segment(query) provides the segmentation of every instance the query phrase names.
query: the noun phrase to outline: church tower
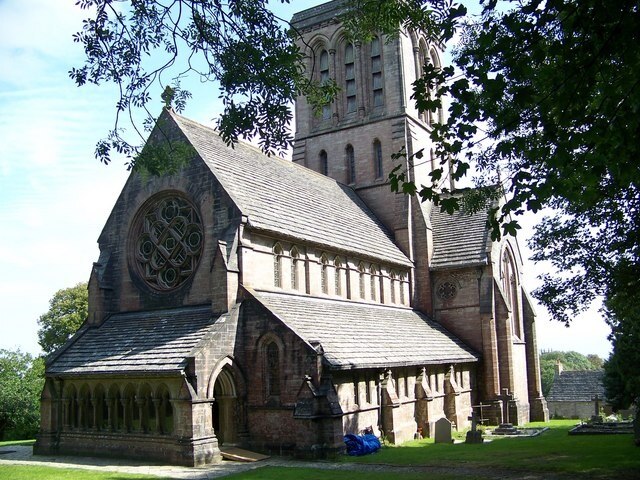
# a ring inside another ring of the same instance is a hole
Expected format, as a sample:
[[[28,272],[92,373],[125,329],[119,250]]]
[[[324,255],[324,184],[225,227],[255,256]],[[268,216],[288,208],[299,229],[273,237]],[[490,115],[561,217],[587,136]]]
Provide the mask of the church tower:
[[[444,121],[444,108],[434,112],[418,111],[412,98],[414,80],[421,77],[426,64],[441,68],[442,48],[418,32],[403,32],[396,38],[377,36],[365,44],[349,40],[339,19],[345,8],[344,0],[335,0],[294,14],[291,24],[301,36],[298,44],[305,56],[307,73],[318,82],[334,80],[340,89],[334,102],[315,113],[303,96],[296,101],[296,133],[292,161],[330,177],[354,189],[390,232],[395,242],[413,263],[411,279],[411,306],[427,314],[481,354],[482,360],[477,371],[476,400],[492,405],[490,415],[494,422],[512,421],[517,423],[548,418],[548,411],[541,393],[535,326],[535,313],[529,297],[520,282],[523,264],[515,238],[492,243],[486,224],[486,213],[447,215],[415,197],[391,192],[387,174],[400,163],[408,178],[418,186],[431,184],[430,173],[441,164],[435,157],[430,134],[434,125]],[[392,154],[405,151],[408,157],[392,159]],[[440,186],[449,186],[450,179],[445,175]],[[419,151],[422,155],[408,161]]]
[[[395,241],[415,264],[412,285],[412,305],[428,313],[432,312],[431,287],[428,273],[431,248],[430,206],[408,196],[391,193],[388,179],[389,172],[400,163],[417,185],[430,183],[429,173],[439,165],[434,156],[430,134],[433,124],[443,120],[443,108],[436,112],[419,112],[411,99],[413,82],[420,77],[426,61],[438,68],[441,64],[441,48],[417,33],[404,33],[393,39],[378,35],[367,43],[351,42],[337,18],[344,10],[344,1],[335,0],[293,15],[291,24],[301,35],[300,47],[305,55],[307,72],[317,81],[335,80],[340,89],[335,101],[315,113],[303,96],[296,103],[296,130],[293,161],[352,187],[374,212],[392,234]],[[407,153],[407,158],[392,159],[392,155],[403,150]],[[423,154],[419,160],[406,161],[419,150]]]

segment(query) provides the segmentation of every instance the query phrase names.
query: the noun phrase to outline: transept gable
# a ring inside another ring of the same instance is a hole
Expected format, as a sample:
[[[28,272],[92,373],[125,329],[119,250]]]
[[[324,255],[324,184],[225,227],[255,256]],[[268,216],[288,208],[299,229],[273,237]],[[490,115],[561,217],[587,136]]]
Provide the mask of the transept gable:
[[[277,236],[300,239],[319,245],[326,245],[333,249],[353,252],[364,251],[389,262],[408,266],[412,264],[394,242],[390,233],[352,189],[324,176],[290,161],[275,157],[268,157],[254,147],[239,142],[233,149],[228,147],[214,130],[175,114],[170,113],[185,135],[244,216],[248,227]]]

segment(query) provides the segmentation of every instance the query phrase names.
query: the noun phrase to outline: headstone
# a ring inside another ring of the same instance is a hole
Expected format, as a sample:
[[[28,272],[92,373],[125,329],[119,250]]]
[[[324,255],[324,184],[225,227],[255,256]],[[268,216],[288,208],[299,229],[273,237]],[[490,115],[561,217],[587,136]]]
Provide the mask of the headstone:
[[[452,423],[448,419],[443,417],[439,419],[435,422],[435,436],[434,434],[435,443],[452,443]]]

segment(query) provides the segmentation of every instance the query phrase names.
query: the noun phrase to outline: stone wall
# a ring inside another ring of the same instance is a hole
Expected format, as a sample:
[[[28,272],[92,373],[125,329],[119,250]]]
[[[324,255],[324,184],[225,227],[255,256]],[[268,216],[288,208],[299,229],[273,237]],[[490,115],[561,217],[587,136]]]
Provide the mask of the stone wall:
[[[98,240],[101,253],[99,263],[94,270],[90,283],[89,318],[92,323],[99,324],[109,313],[205,304],[212,302],[212,286],[209,269],[217,250],[218,240],[232,240],[240,220],[238,211],[206,165],[196,157],[175,174],[158,177],[132,173],[122,191]],[[136,239],[131,234],[135,222],[145,204],[158,195],[178,194],[192,204],[200,218],[204,236],[202,252],[196,270],[181,286],[173,291],[160,294],[139,277],[132,265]],[[173,141],[183,141],[175,132]],[[152,135],[150,142],[152,146],[157,135]],[[161,135],[158,142],[165,140]]]
[[[550,417],[559,417],[571,419],[589,419],[594,415],[595,407],[594,402],[588,401],[560,402],[556,401],[547,401]]]

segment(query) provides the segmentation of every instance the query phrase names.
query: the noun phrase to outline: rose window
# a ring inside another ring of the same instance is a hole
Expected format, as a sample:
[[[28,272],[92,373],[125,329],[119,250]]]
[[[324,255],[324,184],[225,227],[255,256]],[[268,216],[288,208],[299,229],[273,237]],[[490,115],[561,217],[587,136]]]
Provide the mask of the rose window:
[[[443,300],[447,300],[451,299],[455,297],[457,293],[457,287],[454,283],[450,282],[444,282],[438,287],[437,294],[439,298]]]
[[[146,207],[136,223],[135,250],[135,262],[138,272],[148,285],[157,290],[165,291],[176,288],[189,278],[196,268],[201,255],[203,243],[203,231],[200,219],[193,205],[185,199],[176,195],[172,195],[153,202]]]

